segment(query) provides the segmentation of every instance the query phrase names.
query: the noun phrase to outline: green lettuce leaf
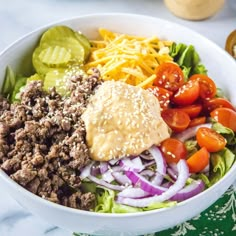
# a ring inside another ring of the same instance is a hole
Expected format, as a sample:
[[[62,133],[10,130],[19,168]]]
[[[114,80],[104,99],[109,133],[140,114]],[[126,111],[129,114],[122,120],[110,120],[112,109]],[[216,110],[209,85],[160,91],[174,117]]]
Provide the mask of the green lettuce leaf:
[[[95,212],[106,213],[132,213],[136,212],[147,211],[162,208],[171,207],[177,204],[178,203],[174,201],[160,202],[154,203],[147,207],[141,208],[128,206],[116,203],[115,201],[116,193],[115,191],[104,188],[103,188],[98,187],[97,190],[96,196],[97,204],[95,208]]]
[[[143,211],[142,208],[133,207],[125,205],[119,204],[118,204],[115,202],[113,202],[113,206],[111,210],[112,213],[132,213],[139,212]]]
[[[227,141],[227,145],[232,145],[236,144],[236,142],[235,133],[230,129],[217,122],[214,122],[212,126],[213,131],[214,130],[223,136]]]
[[[106,213],[111,213],[115,197],[115,191],[114,191],[107,189],[100,189],[98,188],[96,196],[97,203],[95,208],[95,212]]]
[[[229,148],[223,148],[225,149],[221,151],[216,153],[212,153],[210,158],[212,167],[211,168],[210,178],[211,185],[212,185],[217,182],[226,174],[233,164],[235,160],[235,154],[228,149]]]
[[[204,182],[205,186],[210,187],[211,185],[211,183],[208,177],[208,176],[203,173],[199,173],[201,174],[197,175],[197,179],[200,179]]]
[[[14,88],[12,92],[11,97],[10,99],[12,103],[15,102],[21,101],[20,100],[20,94],[23,90],[25,86],[27,78],[25,77],[18,77],[17,76],[16,81]]]
[[[3,85],[1,89],[1,93],[4,97],[9,98],[10,98],[11,95],[14,88],[16,82],[16,78],[15,74],[11,68],[12,67],[7,66],[6,71],[6,73]]]
[[[144,211],[147,211],[157,209],[171,207],[175,206],[177,203],[176,201],[169,201],[165,202],[158,202],[151,204],[147,207],[143,208]]]
[[[196,140],[195,139],[191,139],[186,141],[185,140],[185,144],[184,142],[186,148],[188,152],[188,156],[191,156],[192,155],[199,150],[198,144]]]
[[[193,45],[188,45],[181,43],[178,44],[174,43],[173,43],[170,48],[170,52],[169,54],[174,60],[182,69],[186,80],[192,75],[197,73],[200,74],[207,74],[207,71],[204,65],[200,64],[200,59],[199,55],[196,51]]]

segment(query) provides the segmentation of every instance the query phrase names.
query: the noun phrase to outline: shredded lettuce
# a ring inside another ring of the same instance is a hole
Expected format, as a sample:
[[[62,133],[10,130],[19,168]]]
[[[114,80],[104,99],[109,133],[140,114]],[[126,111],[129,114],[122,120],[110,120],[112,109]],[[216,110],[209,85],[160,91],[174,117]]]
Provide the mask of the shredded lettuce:
[[[216,153],[212,153],[210,158],[212,167],[209,179],[211,184],[212,185],[220,180],[229,170],[233,164],[235,160],[235,154],[231,152],[228,148],[225,148],[225,149],[221,151]]]
[[[17,77],[16,80],[16,82],[13,90],[11,96],[10,100],[12,103],[20,101],[20,93],[23,92],[26,82],[27,78],[25,77]]]
[[[236,144],[236,142],[235,133],[229,128],[228,128],[217,122],[214,122],[212,126],[213,131],[214,130],[223,136],[227,141],[227,145],[232,145]]]
[[[188,152],[188,156],[191,156],[192,155],[199,150],[198,144],[196,140],[194,139],[190,139],[186,141],[185,140],[185,144],[184,142],[186,148]]]
[[[181,43],[178,44],[174,43],[173,43],[170,48],[170,56],[174,58],[174,61],[182,68],[186,81],[191,75],[196,74],[207,74],[207,71],[204,65],[200,64],[200,58],[193,45],[188,45]]]
[[[16,76],[14,72],[13,71],[10,66],[7,66],[6,71],[6,73],[3,85],[1,90],[1,94],[5,97],[9,99],[15,86],[16,80]]]
[[[171,207],[176,205],[178,203],[175,201],[160,202],[154,203],[152,204],[147,207],[141,208],[128,206],[116,203],[115,199],[116,197],[116,192],[112,190],[103,188],[98,188],[96,194],[96,196],[97,204],[95,208],[95,212],[106,213],[132,213],[136,212],[147,211],[162,208]]]

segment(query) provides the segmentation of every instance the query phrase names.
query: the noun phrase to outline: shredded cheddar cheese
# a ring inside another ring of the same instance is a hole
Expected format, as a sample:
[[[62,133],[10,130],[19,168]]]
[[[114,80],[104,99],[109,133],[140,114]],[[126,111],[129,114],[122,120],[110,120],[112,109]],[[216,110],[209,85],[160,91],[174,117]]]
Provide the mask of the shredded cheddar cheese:
[[[96,67],[100,70],[103,80],[118,80],[139,87],[145,88],[152,84],[155,78],[155,69],[160,63],[174,60],[169,55],[169,46],[173,43],[169,41],[162,41],[155,37],[148,37],[148,38],[116,33],[100,28],[99,32],[102,38],[101,40],[91,41],[92,46],[92,50],[89,62],[85,66],[85,70],[88,70],[93,67]]]

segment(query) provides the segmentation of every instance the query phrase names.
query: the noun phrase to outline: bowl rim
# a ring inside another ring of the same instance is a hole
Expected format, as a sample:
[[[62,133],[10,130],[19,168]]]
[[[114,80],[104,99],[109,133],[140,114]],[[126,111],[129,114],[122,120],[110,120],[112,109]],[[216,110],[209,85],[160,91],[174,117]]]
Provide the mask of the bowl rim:
[[[18,188],[21,192],[32,200],[36,200],[50,208],[50,207],[70,213],[77,214],[83,216],[98,216],[104,218],[109,218],[111,217],[116,218],[120,218],[141,217],[144,215],[153,215],[159,212],[166,212],[170,211],[174,208],[178,208],[191,203],[195,199],[202,195],[206,195],[210,192],[213,192],[221,183],[226,181],[231,175],[233,178],[233,171],[236,171],[236,163],[234,163],[230,170],[226,173],[224,177],[219,180],[219,181],[209,188],[198,194],[188,199],[178,203],[174,206],[146,211],[130,213],[104,213],[89,211],[78,209],[72,208],[58,204],[42,198],[26,189],[19,184],[13,180],[0,168],[0,178],[3,178],[7,183],[7,184],[16,189]],[[106,13],[86,14],[78,16],[69,17],[59,20],[57,20],[39,27],[27,33],[15,40],[11,43],[4,49],[0,53],[0,59],[10,49],[30,36],[35,34],[45,29],[55,25],[63,24],[67,24],[72,21],[89,18],[102,17],[127,17],[143,19],[148,19],[161,22],[175,26],[189,32],[198,37],[202,39],[213,47],[217,48],[217,50],[225,55],[230,60],[235,61],[230,55],[214,42],[205,37],[199,33],[187,27],[175,22],[157,17],[141,14],[123,13],[115,12],[113,13]],[[236,175],[233,180],[236,181]]]

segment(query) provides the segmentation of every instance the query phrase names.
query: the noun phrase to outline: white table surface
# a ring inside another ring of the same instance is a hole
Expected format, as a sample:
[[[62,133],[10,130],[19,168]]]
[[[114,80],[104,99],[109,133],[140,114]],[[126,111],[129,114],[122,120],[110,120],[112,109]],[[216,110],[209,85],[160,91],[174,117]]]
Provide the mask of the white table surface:
[[[221,47],[224,48],[226,38],[228,34],[236,28],[236,0],[228,0],[222,10],[215,16],[204,21],[187,21],[176,17],[169,12],[165,7],[162,0],[37,0],[0,0],[0,51],[25,34],[45,24],[62,19],[86,14],[97,13],[120,12],[143,14],[157,17],[169,20],[186,26],[198,32],[213,41]],[[50,236],[71,236],[72,233],[54,226],[47,223],[46,219],[41,219],[25,210],[10,196],[5,192],[2,191],[0,186],[0,236],[41,236],[45,235]]]

